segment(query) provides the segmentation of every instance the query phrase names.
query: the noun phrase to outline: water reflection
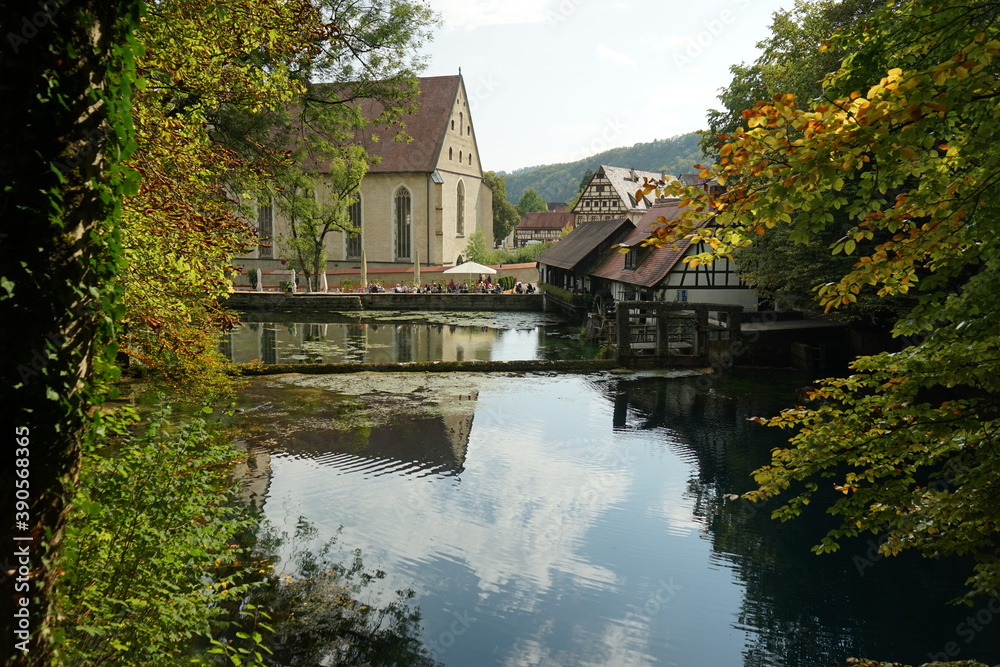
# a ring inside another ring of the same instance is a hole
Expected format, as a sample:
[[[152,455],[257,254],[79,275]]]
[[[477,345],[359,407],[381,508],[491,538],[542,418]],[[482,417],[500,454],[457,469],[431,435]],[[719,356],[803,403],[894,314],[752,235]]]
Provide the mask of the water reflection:
[[[273,405],[247,414],[248,442],[269,452],[271,473],[264,513],[278,524],[303,514],[329,535],[343,525],[341,544],[362,548],[371,563],[389,572],[388,588],[413,587],[417,592],[429,648],[446,665],[737,665],[812,666],[857,655],[919,662],[954,638],[963,611],[945,608],[943,601],[958,591],[954,564],[938,567],[911,559],[884,561],[859,571],[854,557],[868,548],[862,540],[833,556],[815,557],[808,550],[825,526],[822,514],[783,526],[767,519],[771,508],[727,501],[726,495],[747,489],[749,472],[763,461],[781,436],[755,426],[745,418],[778,409],[803,378],[709,378],[687,381],[609,376],[421,376],[417,378],[287,377],[255,383],[243,399],[248,406]],[[1000,652],[996,637],[980,636],[968,655],[996,661]]]
[[[283,321],[246,321],[221,339],[220,349],[226,357],[238,363],[258,361],[267,364],[284,363],[375,363],[421,361],[583,359],[596,357],[596,348],[581,343],[578,326],[570,325],[557,315],[542,313],[391,313],[321,314],[323,322]]]

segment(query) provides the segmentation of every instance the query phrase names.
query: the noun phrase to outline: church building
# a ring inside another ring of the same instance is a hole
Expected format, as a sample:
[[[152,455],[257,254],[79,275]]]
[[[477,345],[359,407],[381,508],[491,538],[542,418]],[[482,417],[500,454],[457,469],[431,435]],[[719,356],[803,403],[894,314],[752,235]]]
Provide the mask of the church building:
[[[349,209],[353,225],[362,230],[359,236],[334,231],[326,237],[327,268],[357,268],[364,250],[367,265],[373,268],[420,264],[426,266],[454,265],[460,261],[472,232],[482,231],[489,248],[493,243],[492,190],[485,184],[466,88],[460,75],[419,78],[418,111],[403,117],[397,127],[367,127],[356,139],[372,155],[381,160],[370,168],[359,189],[359,200]],[[246,268],[281,269],[281,244],[264,242],[252,253],[238,259]],[[287,234],[287,225],[273,205],[258,207],[258,233],[263,240]],[[365,115],[372,118],[378,110],[373,99],[361,102]],[[401,130],[413,140],[400,143],[392,139]]]

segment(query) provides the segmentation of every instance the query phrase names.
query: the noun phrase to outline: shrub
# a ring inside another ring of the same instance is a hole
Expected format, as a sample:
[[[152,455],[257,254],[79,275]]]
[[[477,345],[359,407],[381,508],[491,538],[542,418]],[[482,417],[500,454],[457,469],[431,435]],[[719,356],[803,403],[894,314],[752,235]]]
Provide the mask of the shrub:
[[[206,639],[227,622],[227,607],[247,596],[245,552],[237,546],[239,536],[253,530],[255,523],[235,502],[235,487],[230,468],[236,454],[228,440],[215,435],[205,420],[196,418],[180,424],[169,424],[167,410],[162,410],[135,434],[123,439],[109,456],[90,454],[84,457],[80,483],[67,524],[60,568],[66,573],[57,589],[58,622],[54,632],[60,665],[191,665],[189,649],[198,638]]]

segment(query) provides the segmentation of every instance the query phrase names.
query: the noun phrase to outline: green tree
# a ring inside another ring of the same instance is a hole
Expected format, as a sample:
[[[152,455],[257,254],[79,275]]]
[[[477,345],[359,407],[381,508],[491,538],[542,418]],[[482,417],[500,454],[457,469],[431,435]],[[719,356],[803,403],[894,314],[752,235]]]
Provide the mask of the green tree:
[[[752,64],[732,66],[733,80],[719,95],[724,109],[708,112],[709,132],[705,134],[704,146],[714,154],[717,135],[731,132],[744,121],[743,111],[753,106],[757,100],[770,99],[779,94],[794,94],[797,99],[821,99],[825,93],[824,78],[836,69],[855,45],[840,41],[821,51],[818,47],[832,35],[851,30],[867,21],[883,3],[875,0],[859,0],[806,2],[798,0],[793,9],[776,11],[773,16],[769,39],[758,43],[762,55]],[[828,248],[852,226],[845,210],[833,209],[834,221],[807,243],[792,241],[787,229],[779,228],[734,253],[741,275],[752,287],[763,302],[806,310],[819,308],[815,286],[834,280],[849,269],[854,260],[844,255],[832,256]],[[887,327],[907,304],[905,299],[883,299],[861,294],[857,303],[838,310],[838,317]],[[854,186],[848,178],[844,190],[852,191]]]
[[[303,270],[313,291],[320,289],[319,274],[326,269],[326,237],[332,232],[361,232],[353,227],[349,215],[349,208],[357,199],[357,191],[368,168],[367,155],[361,146],[346,146],[340,152],[340,156],[330,159],[323,174],[311,176],[292,166],[288,174],[278,180],[282,183],[273,196],[279,208],[287,217],[291,236],[280,240],[291,253],[296,267]]]
[[[593,178],[595,172],[589,168],[585,170],[585,171],[581,179],[579,187],[577,191],[567,203],[568,210],[573,210],[578,202],[580,197]]]
[[[198,417],[179,424],[165,411],[159,411],[124,437],[113,439],[114,457],[91,453],[84,457],[81,479],[66,533],[66,546],[59,566],[66,572],[58,588],[58,609],[62,617],[58,665],[189,665],[193,645],[226,627],[229,606],[238,605],[248,594],[248,574],[256,571],[243,562],[247,555],[237,543],[256,526],[249,511],[237,501],[238,486],[231,474],[237,454],[228,437]]]
[[[469,236],[465,251],[465,259],[483,264],[493,264],[497,258],[497,252],[493,249],[488,247],[485,236],[481,230],[477,230]]]
[[[55,564],[61,545],[70,495],[79,467],[80,451],[97,435],[93,414],[113,376],[115,316],[121,305],[113,282],[120,269],[120,205],[123,192],[134,187],[136,179],[122,166],[132,145],[131,95],[138,84],[134,66],[132,32],[138,20],[139,3],[68,0],[42,9],[11,2],[0,5],[0,24],[6,27],[0,67],[5,89],[2,114],[7,133],[4,159],[0,161],[0,207],[5,213],[0,239],[0,337],[4,350],[2,368],[3,427],[8,439],[6,460],[0,468],[0,509],[9,560],[1,585],[0,660],[8,665],[50,665],[54,619],[52,601],[58,574]]]
[[[995,295],[1000,289],[1000,250],[996,242],[999,201],[994,182],[1000,160],[992,139],[1000,129],[995,107],[1000,87],[995,71],[1000,57],[1000,7],[987,0],[975,0],[960,7],[913,0],[883,10],[858,30],[837,35],[819,48],[843,48],[849,53],[825,84],[825,99],[800,103],[790,94],[758,102],[743,113],[745,125],[720,138],[718,164],[703,172],[728,188],[715,202],[693,189],[684,192],[694,216],[657,231],[653,244],[695,234],[710,247],[690,261],[697,264],[746,245],[784,225],[795,243],[816,238],[837,222],[834,211],[843,209],[852,225],[834,244],[831,253],[853,257],[849,271],[818,288],[821,303],[830,311],[856,302],[866,290],[882,297],[909,293],[916,301],[893,326],[902,350],[855,359],[850,377],[825,379],[812,394],[812,402],[760,422],[795,430],[788,448],[775,450],[771,463],[754,473],[759,488],[748,496],[759,501],[781,495],[787,500],[773,515],[783,519],[795,516],[813,499],[839,494],[827,509],[841,520],[816,548],[818,552],[837,549],[838,539],[868,531],[882,535],[880,552],[889,556],[911,548],[929,556],[968,555],[976,562],[968,579],[969,597],[1000,589],[1000,503],[996,503],[1000,464],[995,433],[1000,425],[1000,339],[994,324],[1000,312]],[[698,232],[689,225],[715,205],[722,227]]]
[[[218,350],[218,334],[232,327],[237,319],[221,305],[229,293],[232,257],[253,245],[256,233],[238,207],[238,196],[264,188],[269,173],[284,157],[260,143],[256,154],[241,154],[226,145],[223,118],[237,114],[250,115],[284,107],[305,92],[293,74],[314,48],[313,35],[325,35],[323,18],[307,0],[288,2],[269,0],[202,6],[178,0],[164,0],[146,15],[136,35],[142,47],[136,63],[148,83],[137,91],[133,112],[136,118],[136,149],[129,164],[142,175],[138,190],[123,201],[123,247],[126,266],[120,277],[125,308],[122,320],[121,349],[153,381],[185,396],[221,394],[231,389],[226,362]],[[300,25],[304,30],[273,30],[274,25]]]
[[[506,238],[520,221],[520,216],[516,207],[507,200],[506,182],[503,176],[487,170],[484,174],[484,181],[491,189],[493,193],[492,205],[493,211],[493,237],[498,241]]]
[[[425,5],[399,0],[377,0],[362,5],[334,0],[222,2],[207,7],[178,0],[164,0],[148,15],[137,35],[144,49],[138,65],[150,83],[136,93],[137,150],[131,164],[143,175],[139,191],[124,202],[124,244],[128,266],[122,277],[126,308],[121,347],[151,377],[186,395],[222,393],[230,389],[224,360],[217,350],[217,334],[234,326],[236,316],[221,305],[229,291],[232,258],[256,244],[256,231],[238,205],[314,177],[329,163],[355,163],[349,148],[357,128],[369,121],[356,100],[377,99],[381,107],[373,122],[390,123],[410,108],[421,58],[412,54],[427,38],[436,17]]]
[[[540,212],[547,211],[547,202],[532,188],[528,188],[522,195],[517,204],[517,211],[521,217],[530,212]]]
[[[854,30],[869,20],[876,11],[884,6],[884,0],[796,0],[793,9],[781,9],[774,12],[768,38],[756,44],[762,53],[754,63],[733,65],[730,69],[733,77],[729,85],[720,91],[719,99],[723,106],[722,110],[710,110],[707,114],[709,130],[701,144],[709,152],[715,151],[716,135],[731,132],[743,122],[742,111],[750,108],[759,100],[772,99],[775,95],[792,93],[804,101],[823,97],[825,77],[837,70],[845,56],[855,48],[853,43],[842,40],[833,44],[827,42],[831,36]],[[819,49],[820,43],[828,43],[829,48]]]

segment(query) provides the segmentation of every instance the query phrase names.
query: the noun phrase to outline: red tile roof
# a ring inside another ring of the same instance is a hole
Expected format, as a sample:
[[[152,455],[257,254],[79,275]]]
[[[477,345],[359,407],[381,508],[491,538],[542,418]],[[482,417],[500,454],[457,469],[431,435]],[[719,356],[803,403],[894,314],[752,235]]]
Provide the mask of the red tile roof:
[[[625,253],[614,253],[599,267],[589,275],[644,287],[655,287],[676,267],[690,246],[690,242],[682,240],[672,245],[648,250],[649,254],[634,270],[625,270]],[[660,224],[656,219],[662,216],[666,221],[676,220],[680,212],[677,200],[658,200],[644,215],[637,224],[635,231],[620,245],[627,246],[637,246],[645,239],[650,237],[652,233]],[[708,225],[707,220],[698,226]]]
[[[461,84],[461,75],[419,78],[420,91],[414,100],[419,106],[417,113],[405,115],[398,124],[390,127],[368,127],[357,133],[356,139],[371,155],[381,157],[381,162],[370,169],[369,173],[433,172],[437,166],[453,109]],[[381,106],[376,100],[366,99],[361,102],[363,114],[368,118],[376,118],[381,111]],[[398,142],[393,139],[402,130],[413,140],[408,142]]]
[[[627,219],[621,218],[610,220],[592,221],[580,225],[568,235],[540,254],[536,259],[538,263],[568,270],[572,269],[603,245],[610,246],[614,241],[614,237],[620,238],[626,233],[626,229],[631,230],[635,226]],[[618,256],[623,256],[619,253],[614,252]]]
[[[530,212],[525,215],[515,229],[519,230],[536,229],[562,229],[568,225],[572,226],[575,218],[574,214],[567,211],[561,212]]]

